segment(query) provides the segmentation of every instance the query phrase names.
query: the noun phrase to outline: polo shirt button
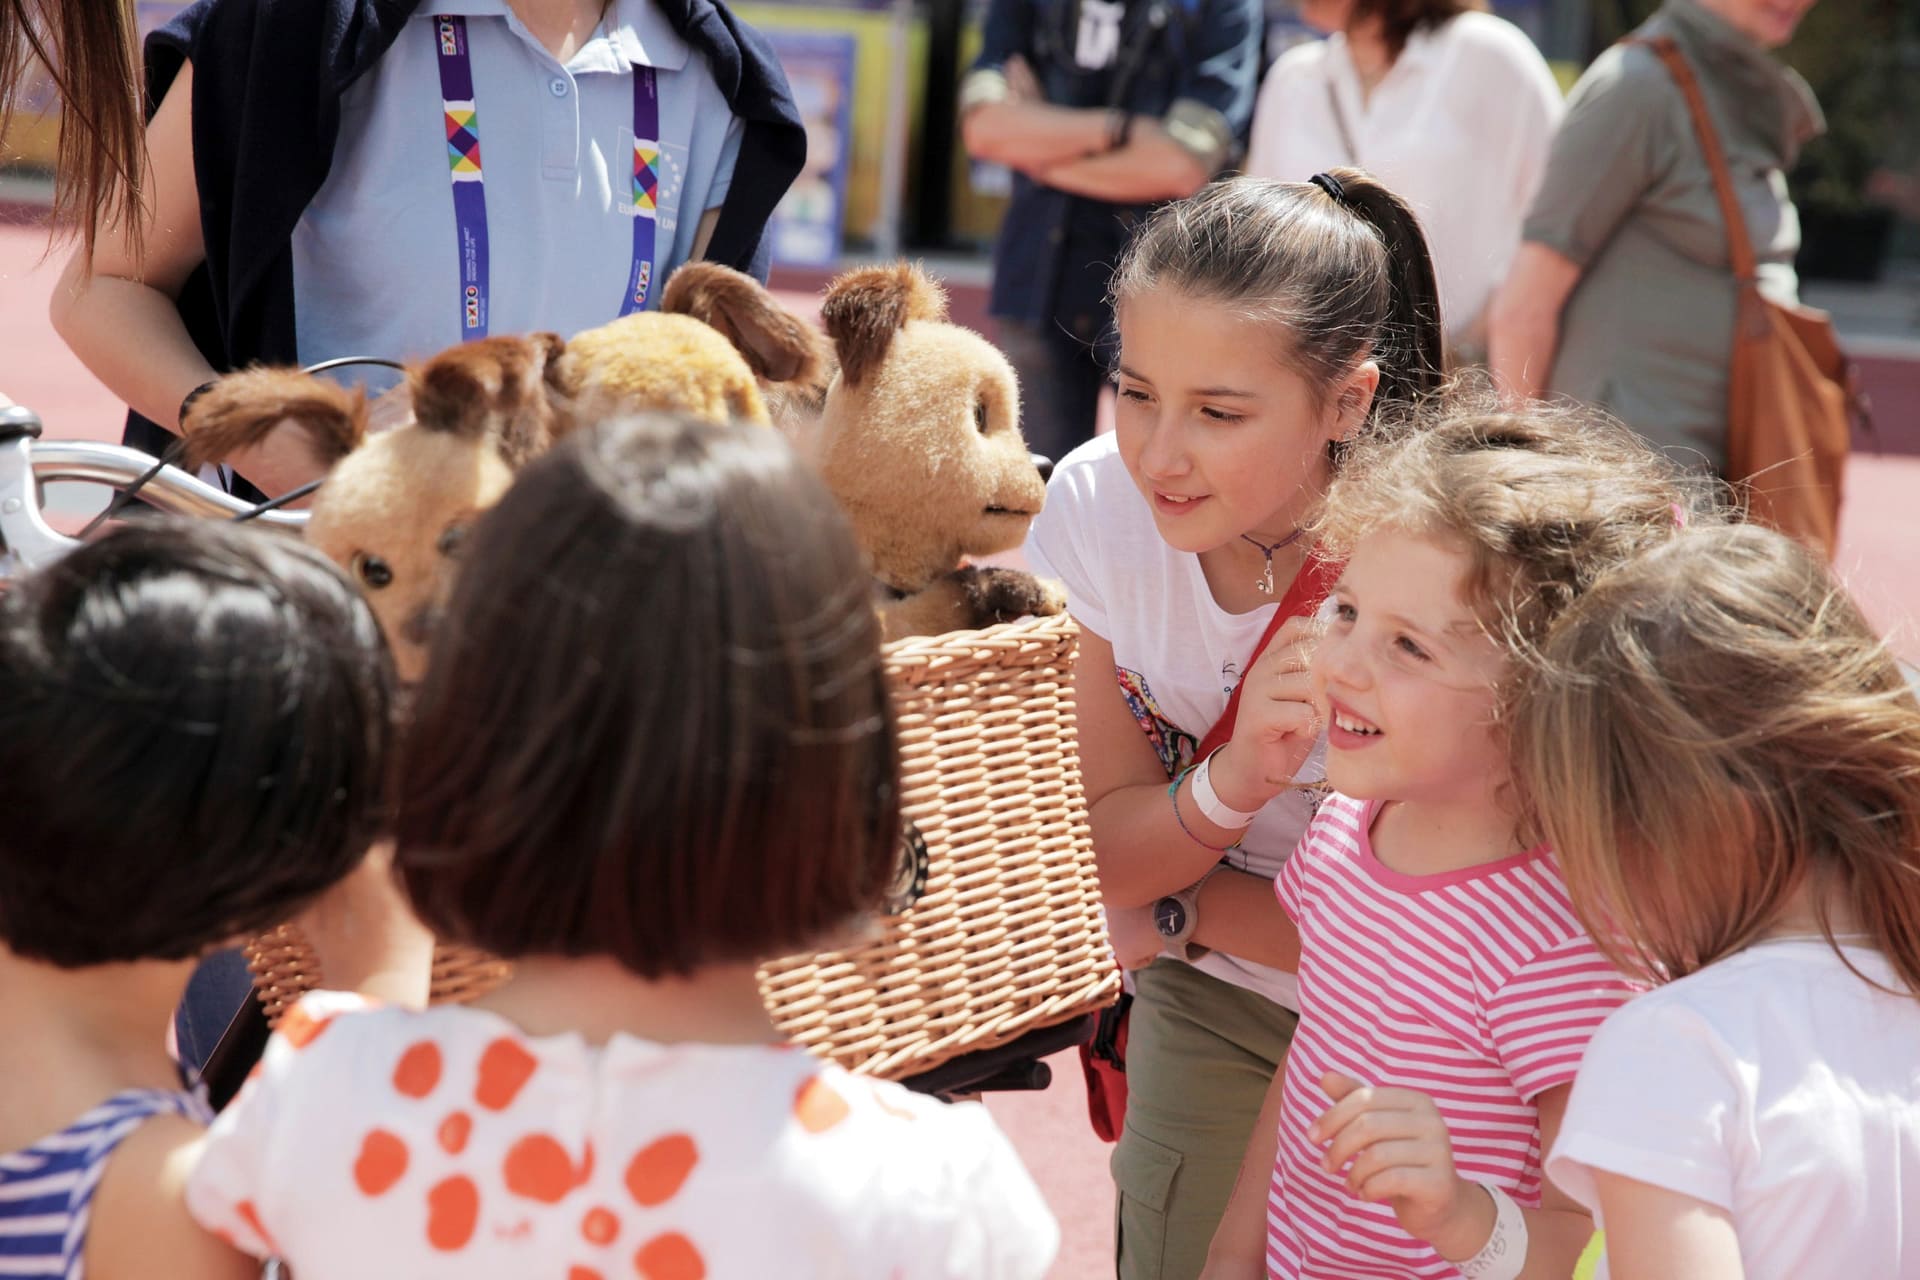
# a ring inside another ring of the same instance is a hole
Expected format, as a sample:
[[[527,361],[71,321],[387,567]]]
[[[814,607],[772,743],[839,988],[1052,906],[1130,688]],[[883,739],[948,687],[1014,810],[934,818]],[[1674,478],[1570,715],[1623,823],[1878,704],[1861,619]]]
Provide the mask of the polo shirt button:
[[[555,78],[550,81],[550,89],[553,96],[560,99],[568,95],[569,89],[567,82],[561,78]]]

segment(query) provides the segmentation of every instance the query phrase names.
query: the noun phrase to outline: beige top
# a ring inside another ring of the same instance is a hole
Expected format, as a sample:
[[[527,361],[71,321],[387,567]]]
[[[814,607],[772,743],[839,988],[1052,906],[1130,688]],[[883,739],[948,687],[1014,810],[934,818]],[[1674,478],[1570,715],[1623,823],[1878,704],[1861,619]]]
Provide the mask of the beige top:
[[[1522,236],[1553,249],[1584,268],[1566,307],[1550,391],[1602,406],[1687,464],[1717,471],[1723,470],[1727,385],[1736,303],[1722,214],[1682,93],[1654,52],[1641,47],[1615,46],[1602,54],[1577,84]],[[1819,107],[1805,81],[1695,0],[1669,0],[1636,35],[1672,37],[1691,62],[1720,135],[1758,259],[1763,292],[1785,302],[1797,298],[1797,281],[1792,264],[1800,242],[1798,216],[1788,196],[1784,171],[1794,163],[1801,145],[1825,128]]]

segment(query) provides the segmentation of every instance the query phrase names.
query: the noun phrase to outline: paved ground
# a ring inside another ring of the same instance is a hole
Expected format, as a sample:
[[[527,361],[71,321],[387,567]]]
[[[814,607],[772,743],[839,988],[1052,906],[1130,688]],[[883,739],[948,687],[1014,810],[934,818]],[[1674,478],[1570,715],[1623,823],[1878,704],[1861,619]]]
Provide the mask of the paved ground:
[[[1920,659],[1920,572],[1914,567],[1920,547],[1920,360],[1909,360],[1902,350],[1876,347],[1877,360],[1870,370],[1888,446],[1907,452],[1856,456],[1848,472],[1849,492],[1839,561],[1858,597],[1908,658]],[[120,407],[69,354],[44,319],[59,263],[42,259],[42,240],[33,230],[0,226],[0,391],[40,412],[50,437],[118,440]],[[1103,1275],[1113,1198],[1105,1167],[1108,1148],[1093,1137],[1085,1122],[1085,1096],[1076,1061],[1065,1055],[1054,1060],[1055,1085],[1040,1095],[998,1095],[989,1103],[1021,1150],[1063,1224],[1065,1246],[1054,1276],[1059,1280],[1082,1280]]]

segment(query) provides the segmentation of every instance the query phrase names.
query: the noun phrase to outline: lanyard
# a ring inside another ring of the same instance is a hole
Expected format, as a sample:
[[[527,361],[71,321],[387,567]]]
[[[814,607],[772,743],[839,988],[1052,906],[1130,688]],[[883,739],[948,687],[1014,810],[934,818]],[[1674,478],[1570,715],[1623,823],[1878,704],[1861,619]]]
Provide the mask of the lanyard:
[[[485,337],[489,332],[490,248],[478,120],[466,21],[462,16],[437,15],[434,24],[460,268],[459,288],[460,330],[463,342]],[[659,187],[659,104],[656,77],[653,67],[633,67],[634,111],[630,201],[633,209],[632,265],[618,315],[624,316],[644,308],[649,298],[655,260]]]

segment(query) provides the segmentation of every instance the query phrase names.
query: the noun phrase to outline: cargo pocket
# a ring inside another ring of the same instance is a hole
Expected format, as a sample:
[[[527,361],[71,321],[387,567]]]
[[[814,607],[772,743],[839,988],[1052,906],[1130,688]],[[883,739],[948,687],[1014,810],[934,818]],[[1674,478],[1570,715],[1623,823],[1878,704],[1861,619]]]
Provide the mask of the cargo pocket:
[[[1160,1280],[1166,1252],[1167,1234],[1167,1210],[1176,1177],[1184,1160],[1183,1153],[1126,1130],[1109,1164],[1116,1188],[1116,1223],[1115,1230],[1116,1272],[1120,1280]]]

